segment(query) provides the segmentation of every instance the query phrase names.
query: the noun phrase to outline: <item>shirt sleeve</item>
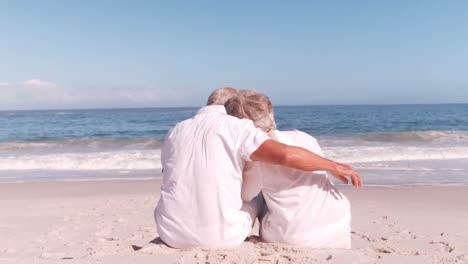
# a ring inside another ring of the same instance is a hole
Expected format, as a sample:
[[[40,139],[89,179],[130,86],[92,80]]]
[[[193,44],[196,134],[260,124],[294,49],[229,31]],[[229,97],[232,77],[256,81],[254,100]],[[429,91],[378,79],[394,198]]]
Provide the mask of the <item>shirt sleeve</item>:
[[[241,120],[246,123],[239,132],[238,143],[238,148],[241,159],[248,162],[252,161],[250,157],[266,140],[270,139],[266,133],[259,129],[254,126],[252,121],[248,120]]]

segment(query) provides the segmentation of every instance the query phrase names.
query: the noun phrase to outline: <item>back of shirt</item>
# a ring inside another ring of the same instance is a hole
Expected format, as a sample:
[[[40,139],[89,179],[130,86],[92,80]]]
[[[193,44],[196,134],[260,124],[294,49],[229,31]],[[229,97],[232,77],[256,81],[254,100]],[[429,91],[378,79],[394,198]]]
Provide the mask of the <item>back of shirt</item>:
[[[242,190],[242,200],[248,201],[255,197],[262,191],[279,192],[300,186],[317,185],[322,186],[328,183],[328,174],[324,171],[320,171],[308,172],[278,165],[267,164],[267,163],[255,161],[247,163],[244,175],[244,180]],[[297,130],[291,131],[279,131],[275,130],[270,135],[271,139],[289,145],[304,148],[320,156],[324,155],[316,139],[308,134]]]
[[[242,177],[242,172],[245,162],[250,160],[250,155],[268,138],[264,133],[255,128],[252,122],[226,115],[222,106],[209,106],[202,109],[194,118],[186,120],[176,125],[167,135],[162,150],[163,180],[161,190],[161,197],[155,212],[159,236],[163,241],[174,247],[182,248],[193,246],[211,246],[218,247],[239,245],[250,232],[253,219],[249,213],[241,210],[243,203],[240,197]]]
[[[244,176],[242,196],[247,200],[262,191],[268,210],[262,221],[261,232],[262,238],[268,242],[278,242],[318,248],[325,247],[340,247],[345,248],[349,246],[350,213],[349,202],[342,194],[337,191],[326,172],[322,171],[309,172],[258,162],[248,163]],[[276,130],[271,138],[283,143],[304,148],[321,156],[323,154],[316,139],[305,133],[298,130],[282,132]],[[340,237],[340,242],[336,245],[337,237]]]

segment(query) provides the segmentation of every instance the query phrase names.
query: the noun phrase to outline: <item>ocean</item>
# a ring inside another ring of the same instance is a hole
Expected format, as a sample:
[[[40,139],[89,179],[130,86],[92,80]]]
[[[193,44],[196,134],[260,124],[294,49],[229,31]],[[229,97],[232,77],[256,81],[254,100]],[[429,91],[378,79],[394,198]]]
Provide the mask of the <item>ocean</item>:
[[[468,185],[468,105],[463,104],[447,105],[364,105],[342,106],[275,106],[275,116],[279,130],[301,130],[317,138],[328,158],[350,164],[360,172],[367,186],[407,186],[424,185],[451,186]],[[0,182],[63,181],[126,179],[147,179],[161,177],[160,149],[166,132],[177,123],[194,115],[198,108],[148,108],[140,109],[66,110],[34,111],[0,111]]]

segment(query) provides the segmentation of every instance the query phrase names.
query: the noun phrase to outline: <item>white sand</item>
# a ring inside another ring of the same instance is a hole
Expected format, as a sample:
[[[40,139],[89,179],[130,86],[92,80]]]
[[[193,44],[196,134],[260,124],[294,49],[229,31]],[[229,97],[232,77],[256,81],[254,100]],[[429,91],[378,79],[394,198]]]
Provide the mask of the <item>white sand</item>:
[[[353,246],[351,250],[313,250],[276,244],[256,243],[254,237],[237,248],[212,250],[203,248],[181,250],[171,249],[156,241],[149,243],[157,237],[152,212],[157,202],[160,181],[143,181],[84,182],[52,183],[0,184],[0,263],[209,263],[435,263],[468,263],[468,188],[456,187],[447,188],[424,187],[405,189],[365,188],[358,190],[345,187],[344,192],[351,201],[353,221]]]

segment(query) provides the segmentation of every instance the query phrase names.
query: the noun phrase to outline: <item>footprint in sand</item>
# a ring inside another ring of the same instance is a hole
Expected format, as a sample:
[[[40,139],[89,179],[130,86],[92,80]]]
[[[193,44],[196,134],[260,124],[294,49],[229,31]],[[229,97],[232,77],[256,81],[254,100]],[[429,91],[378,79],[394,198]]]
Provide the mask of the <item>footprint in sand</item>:
[[[195,263],[215,264],[216,263],[243,263],[242,258],[244,257],[235,251],[226,252],[226,250],[222,250],[201,248],[195,248],[187,251],[180,259],[178,263],[188,264]]]
[[[260,243],[254,244],[257,251],[257,263],[310,263],[315,262],[320,260],[309,256],[312,251],[311,249],[303,248],[299,248],[287,245],[280,244],[266,243]],[[323,258],[326,260],[330,260],[335,257],[332,255],[328,255]]]
[[[468,263],[468,257],[462,254],[462,255],[457,256],[456,258],[459,262],[460,260],[460,263]]]
[[[433,241],[431,241],[431,244],[439,244],[437,245],[441,246],[441,250],[444,251],[451,253],[455,250],[455,247],[451,245],[447,242],[443,241],[437,242],[437,243]]]
[[[370,242],[375,242],[376,240],[369,235],[365,234],[358,233],[354,231],[351,232],[352,235],[362,239],[368,240],[366,241]]]
[[[279,256],[275,263],[310,263],[318,261],[319,260],[309,257],[306,256],[286,255],[283,254]]]
[[[381,248],[374,248],[374,251],[378,253],[389,254],[391,254],[397,252],[397,251],[392,248],[388,247],[385,247]]]

